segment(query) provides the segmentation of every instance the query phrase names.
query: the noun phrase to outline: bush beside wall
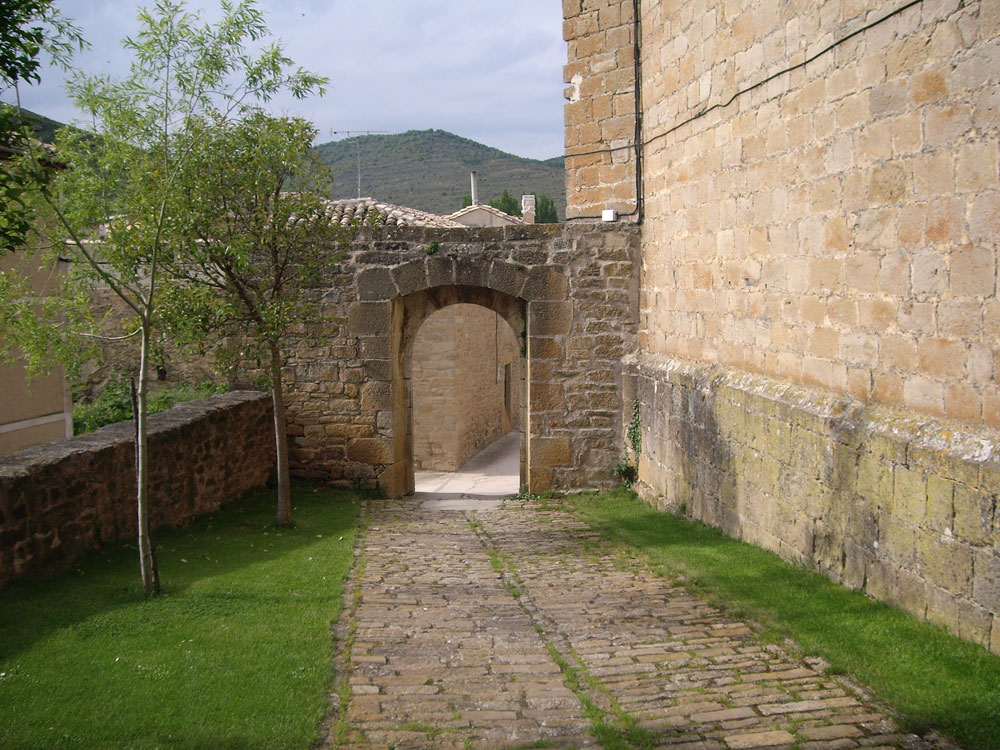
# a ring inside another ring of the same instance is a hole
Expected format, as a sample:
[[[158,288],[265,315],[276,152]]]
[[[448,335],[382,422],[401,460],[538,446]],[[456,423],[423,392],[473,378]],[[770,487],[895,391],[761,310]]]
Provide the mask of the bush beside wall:
[[[105,543],[134,538],[136,531],[133,423],[123,422],[83,435],[37,446],[0,458],[0,588],[24,577],[50,574],[68,567],[78,558]],[[250,489],[266,484],[275,464],[271,398],[258,392],[234,392],[183,404],[149,418],[150,460],[150,515],[153,528],[178,525],[236,499]]]

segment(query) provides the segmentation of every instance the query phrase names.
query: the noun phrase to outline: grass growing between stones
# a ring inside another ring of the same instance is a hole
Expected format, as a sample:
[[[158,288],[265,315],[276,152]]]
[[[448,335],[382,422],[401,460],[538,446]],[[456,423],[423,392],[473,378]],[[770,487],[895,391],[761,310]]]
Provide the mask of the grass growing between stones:
[[[135,550],[124,546],[83,560],[73,572],[56,579],[15,586],[0,595],[0,747],[10,750],[33,748],[168,748],[173,749],[306,748],[327,711],[331,672],[331,625],[341,606],[343,581],[351,565],[358,514],[357,498],[347,493],[298,485],[293,490],[295,529],[274,526],[274,491],[259,491],[185,529],[160,533],[157,540],[164,594],[148,601],[142,596]]]
[[[605,537],[639,549],[659,573],[667,577],[685,576],[687,583],[732,611],[762,624],[771,636],[792,638],[808,654],[820,655],[831,664],[831,672],[848,674],[871,688],[877,697],[893,705],[908,729],[918,732],[934,729],[956,740],[968,750],[1000,747],[1000,658],[941,629],[863,595],[834,584],[818,574],[780,560],[776,555],[727,537],[704,525],[654,510],[630,492],[618,491],[599,495],[587,493],[571,496],[570,501],[582,516]]]

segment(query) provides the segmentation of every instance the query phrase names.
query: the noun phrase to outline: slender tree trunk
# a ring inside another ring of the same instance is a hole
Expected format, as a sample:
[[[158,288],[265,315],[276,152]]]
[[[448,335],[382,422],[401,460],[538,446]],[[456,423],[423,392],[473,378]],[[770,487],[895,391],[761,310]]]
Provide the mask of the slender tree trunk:
[[[146,596],[160,594],[159,577],[149,526],[148,509],[148,460],[147,411],[148,361],[150,353],[150,340],[149,327],[143,324],[135,415],[137,428],[136,443],[137,520],[140,567],[143,589]]]
[[[277,470],[277,487],[278,491],[277,522],[280,526],[289,527],[293,525],[290,500],[290,484],[287,443],[286,416],[283,398],[282,365],[280,351],[276,342],[270,340],[269,347],[271,358],[271,392],[273,405]]]

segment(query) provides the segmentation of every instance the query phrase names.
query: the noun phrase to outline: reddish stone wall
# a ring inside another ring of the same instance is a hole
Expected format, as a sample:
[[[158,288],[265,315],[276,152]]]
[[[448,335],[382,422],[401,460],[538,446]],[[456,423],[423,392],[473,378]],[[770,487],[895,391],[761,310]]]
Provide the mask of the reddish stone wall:
[[[134,537],[136,530],[133,426],[125,421],[91,433],[34,447],[0,458],[0,588],[19,578],[53,573],[68,567],[74,560],[105,543]],[[190,402],[150,417],[150,509],[153,528],[182,524],[192,518],[212,511],[266,482],[274,466],[274,444],[270,398],[258,392],[234,392],[199,401]]]

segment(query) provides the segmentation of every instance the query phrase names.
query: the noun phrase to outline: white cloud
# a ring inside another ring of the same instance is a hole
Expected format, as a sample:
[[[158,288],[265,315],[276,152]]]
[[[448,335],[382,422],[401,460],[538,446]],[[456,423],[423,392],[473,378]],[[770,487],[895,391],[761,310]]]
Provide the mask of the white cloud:
[[[333,130],[372,130],[443,129],[519,155],[546,158],[562,154],[562,69],[566,50],[561,38],[561,4],[555,0],[509,0],[505,3],[459,0],[259,0],[271,29],[295,63],[331,79],[326,97],[299,102],[289,98],[274,102],[274,109],[313,119],[325,141]],[[121,38],[136,31],[136,6],[112,0],[56,0],[66,15],[76,20],[93,47],[75,60],[75,66],[89,73],[106,72],[116,77],[125,73],[127,58],[120,45]],[[42,85],[22,91],[22,105],[66,122],[75,117],[60,84],[62,72],[46,71]],[[205,20],[218,16],[218,5],[211,0],[195,0],[188,7],[204,9]]]

